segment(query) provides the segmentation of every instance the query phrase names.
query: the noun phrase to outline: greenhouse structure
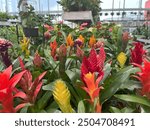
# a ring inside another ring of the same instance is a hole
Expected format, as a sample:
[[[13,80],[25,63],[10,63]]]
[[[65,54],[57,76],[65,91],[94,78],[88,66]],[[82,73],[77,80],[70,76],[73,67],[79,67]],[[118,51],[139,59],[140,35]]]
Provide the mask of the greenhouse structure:
[[[149,113],[150,111],[150,0],[0,0],[0,112],[3,113]]]

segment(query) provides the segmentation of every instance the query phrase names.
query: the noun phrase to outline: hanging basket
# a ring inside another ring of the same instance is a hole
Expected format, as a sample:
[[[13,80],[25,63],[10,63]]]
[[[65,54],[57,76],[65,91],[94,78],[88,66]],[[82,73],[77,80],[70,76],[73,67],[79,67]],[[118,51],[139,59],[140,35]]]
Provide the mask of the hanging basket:
[[[116,15],[119,16],[120,14],[120,12],[117,12]]]
[[[111,16],[115,15],[114,14],[114,12],[111,12]]]

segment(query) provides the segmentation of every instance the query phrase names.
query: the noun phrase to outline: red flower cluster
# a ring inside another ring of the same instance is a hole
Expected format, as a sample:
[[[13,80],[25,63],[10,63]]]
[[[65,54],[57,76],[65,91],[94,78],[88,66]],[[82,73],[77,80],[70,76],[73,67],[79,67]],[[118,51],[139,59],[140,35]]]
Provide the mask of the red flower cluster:
[[[136,66],[138,66],[141,70],[142,71],[137,73],[138,75],[139,76],[134,76],[141,81],[142,85],[142,95],[146,95],[150,100],[150,62],[146,60],[142,61],[144,62],[144,66],[143,66],[136,64]]]
[[[40,75],[33,81],[32,80],[32,75],[30,71],[28,70],[26,70],[25,74],[24,74],[19,83],[21,88],[22,88],[22,91],[17,89],[16,87],[15,91],[17,92],[15,95],[15,97],[18,97],[24,100],[22,101],[25,103],[29,103],[34,104],[37,96],[42,86],[42,81],[41,81],[44,76],[47,73],[45,72],[44,72]],[[21,70],[25,70],[25,68],[23,62],[21,58],[19,58],[21,68],[23,69]]]
[[[89,24],[87,23],[83,23],[81,24],[79,29],[81,30],[85,30],[83,29]]]
[[[24,71],[19,73],[15,75],[11,78],[10,78],[12,71],[12,66],[8,67],[5,71],[4,69],[4,72],[0,73],[0,104],[2,105],[2,109],[0,109],[0,112],[10,113],[17,112],[20,108],[24,107],[24,104],[21,104],[14,108],[14,99],[13,92],[15,88],[15,87],[20,80],[23,75],[26,72]]]
[[[43,63],[43,61],[41,57],[37,51],[34,56],[33,63],[35,66],[41,68],[41,67]]]
[[[99,76],[104,75],[103,70],[104,62],[106,57],[105,52],[103,46],[102,48],[101,46],[100,51],[98,55],[95,49],[91,49],[90,54],[88,58],[86,57],[84,57],[82,62],[81,69],[81,77],[84,82],[84,78],[83,78],[85,74],[89,73],[89,72],[93,73],[94,72],[98,72]]]
[[[134,49],[132,49],[130,50],[131,56],[130,62],[133,63],[135,63],[141,65],[143,61],[143,56],[144,56],[146,52],[143,48],[143,46],[140,42],[136,42],[135,44],[134,42],[134,47],[135,45]]]
[[[49,24],[45,24],[44,26],[47,30],[44,34],[45,39],[48,39],[46,40],[50,39],[51,35],[50,32],[54,30],[54,28],[53,27],[48,25]]]
[[[9,41],[5,39],[1,39],[0,37],[0,54],[2,58],[3,63],[8,67],[12,64],[11,63],[10,57],[8,53],[8,48],[12,46],[12,43]]]

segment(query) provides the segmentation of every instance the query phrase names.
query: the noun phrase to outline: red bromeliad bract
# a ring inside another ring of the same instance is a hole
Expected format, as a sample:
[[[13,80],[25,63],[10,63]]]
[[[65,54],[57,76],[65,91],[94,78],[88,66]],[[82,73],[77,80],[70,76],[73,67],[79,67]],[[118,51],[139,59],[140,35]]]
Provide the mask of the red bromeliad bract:
[[[15,109],[14,107],[14,104],[13,99],[14,101],[13,92],[15,87],[20,80],[23,75],[26,72],[24,71],[23,71],[15,75],[11,78],[10,79],[12,71],[12,66],[9,66],[8,68],[3,71],[5,72],[0,73],[0,102],[2,106],[2,110],[1,108],[0,112],[8,112],[6,113],[10,112],[9,113],[15,112],[24,106],[25,105],[20,105],[18,108],[18,105]]]
[[[42,86],[42,81],[41,81],[44,76],[45,76],[46,72],[44,72],[41,74],[33,81],[31,72],[28,70],[26,70],[25,74],[24,74],[19,83],[22,89],[22,91],[17,89],[16,88],[16,92],[15,97],[18,97],[23,99],[23,102],[28,103],[34,104],[37,96]],[[23,69],[21,70],[25,70],[25,68],[23,62],[21,58],[19,58],[21,68]]]
[[[140,42],[136,42],[135,44],[134,42],[134,47],[135,45],[134,49],[132,49],[130,50],[131,56],[130,62],[133,63],[135,63],[141,65],[143,61],[143,56],[144,56],[146,52],[143,48],[143,46]]]
[[[139,67],[141,71],[142,72],[138,72],[138,74],[137,72],[138,76],[134,76],[141,81],[142,85],[142,95],[146,95],[150,100],[150,62],[144,59],[143,63],[144,61],[144,65],[142,66],[137,64],[133,64]]]
[[[82,62],[81,69],[81,77],[84,82],[84,78],[83,78],[85,74],[89,73],[89,72],[93,73],[94,72],[98,72],[99,77],[100,76],[102,75],[102,76],[104,75],[103,71],[104,63],[106,57],[105,52],[103,46],[102,48],[101,46],[100,51],[98,55],[95,49],[91,49],[90,54],[88,58],[86,57],[84,57]]]
[[[37,51],[34,56],[33,63],[35,66],[41,68],[41,67],[43,63],[43,61],[41,57],[38,52],[39,51]]]

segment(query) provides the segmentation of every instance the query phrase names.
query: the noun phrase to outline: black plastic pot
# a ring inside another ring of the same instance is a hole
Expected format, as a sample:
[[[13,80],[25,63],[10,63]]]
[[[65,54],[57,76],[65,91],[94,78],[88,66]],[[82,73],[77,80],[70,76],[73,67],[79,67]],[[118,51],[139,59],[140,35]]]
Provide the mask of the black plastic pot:
[[[25,27],[27,28],[23,28],[24,33],[26,37],[38,37],[38,28],[29,28]]]

